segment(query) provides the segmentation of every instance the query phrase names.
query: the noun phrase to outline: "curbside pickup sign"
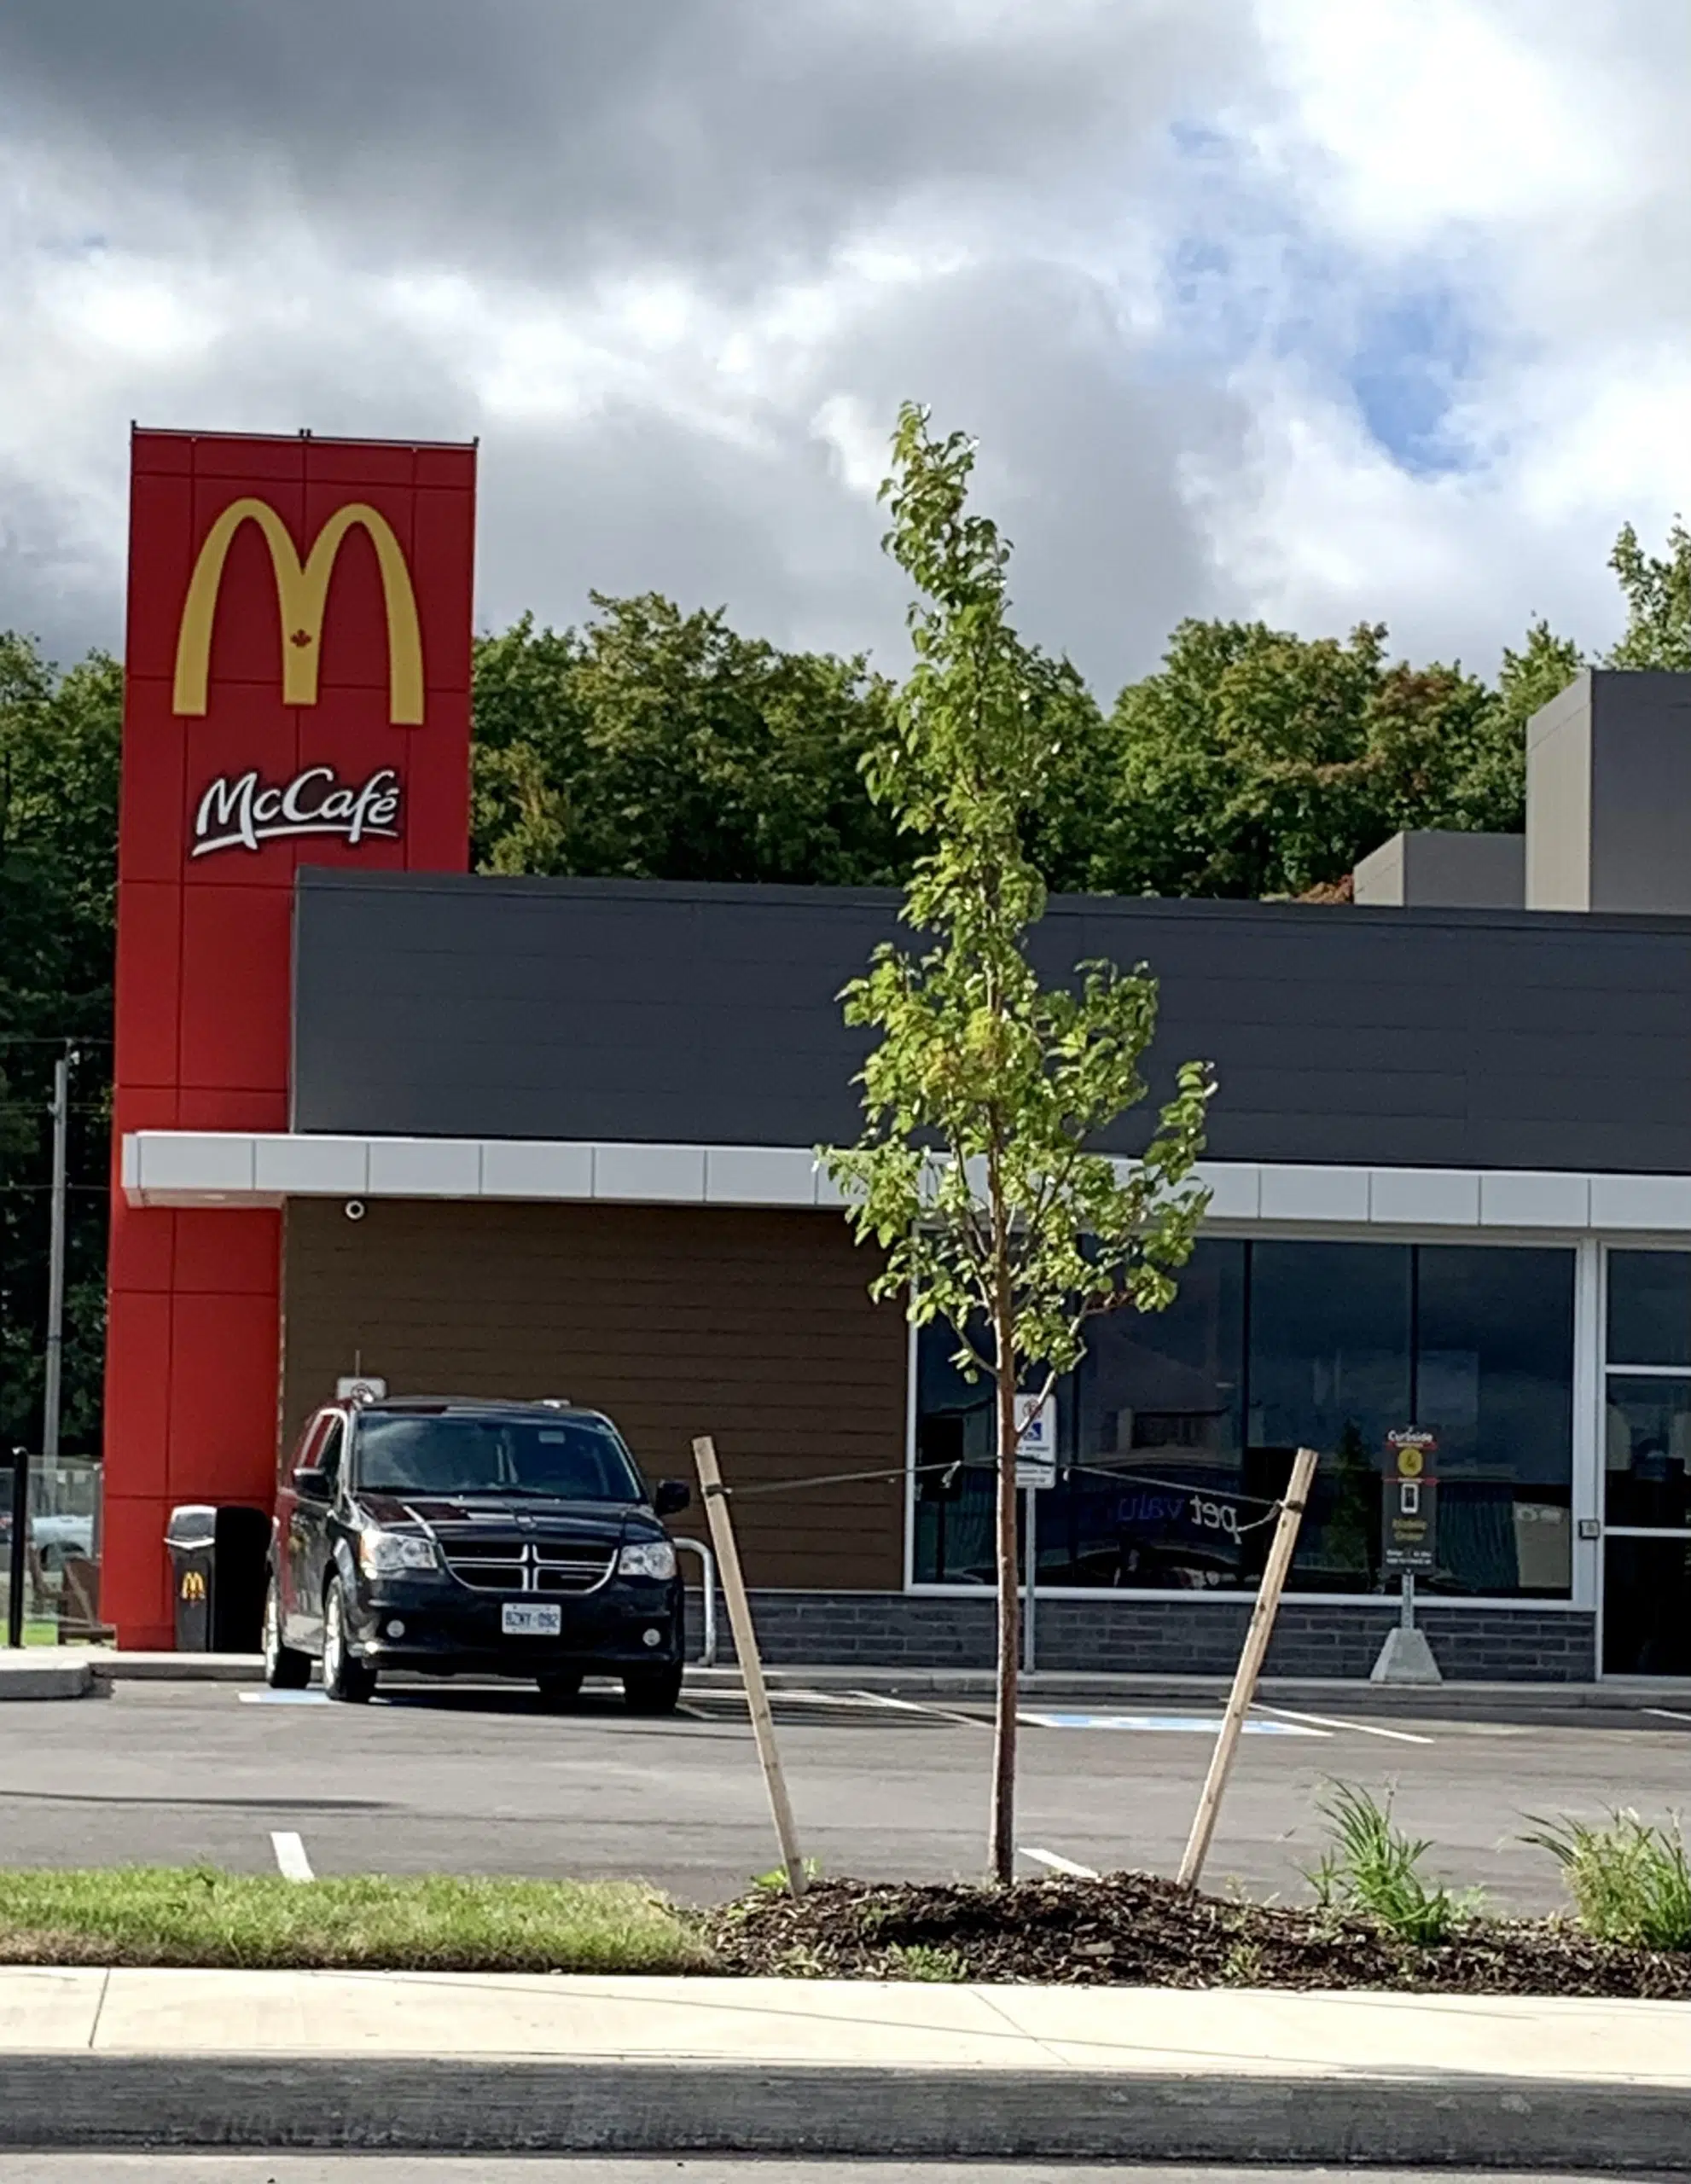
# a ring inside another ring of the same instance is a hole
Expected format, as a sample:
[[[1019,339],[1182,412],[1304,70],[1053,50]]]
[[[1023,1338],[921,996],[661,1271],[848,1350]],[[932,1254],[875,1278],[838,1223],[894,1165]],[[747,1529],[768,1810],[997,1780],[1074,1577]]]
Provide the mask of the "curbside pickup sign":
[[[1054,1393],[1037,1403],[1032,1397],[1018,1394],[1014,1398],[1017,1433],[1016,1484],[1018,1489],[1040,1490],[1056,1484],[1056,1400]]]
[[[1438,1443],[1436,1434],[1426,1429],[1405,1426],[1386,1435],[1382,1535],[1382,1569],[1387,1573],[1431,1575],[1436,1567],[1437,1526],[1437,1484],[1434,1474]]]

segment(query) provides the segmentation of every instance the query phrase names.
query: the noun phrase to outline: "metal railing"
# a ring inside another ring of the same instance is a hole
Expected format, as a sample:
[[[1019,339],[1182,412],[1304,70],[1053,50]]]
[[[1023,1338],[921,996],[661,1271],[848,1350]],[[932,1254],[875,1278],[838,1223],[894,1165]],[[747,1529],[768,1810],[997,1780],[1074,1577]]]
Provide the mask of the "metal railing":
[[[702,1620],[702,1647],[700,1665],[713,1668],[717,1664],[718,1631],[716,1605],[717,1577],[715,1557],[710,1547],[701,1541],[683,1536],[675,1536],[672,1543],[677,1550],[685,1549],[699,1555],[701,1565]]]

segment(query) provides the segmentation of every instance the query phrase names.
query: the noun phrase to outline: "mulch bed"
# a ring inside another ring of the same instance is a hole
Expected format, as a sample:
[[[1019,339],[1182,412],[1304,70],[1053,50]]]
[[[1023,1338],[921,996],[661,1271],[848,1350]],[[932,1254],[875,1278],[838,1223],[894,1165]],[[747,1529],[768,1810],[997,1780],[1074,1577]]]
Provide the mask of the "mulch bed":
[[[765,1888],[714,1914],[710,1937],[723,1970],[741,1974],[1181,1986],[1386,1989],[1501,1995],[1691,1999],[1691,1951],[1661,1953],[1592,1940],[1567,1920],[1474,1918],[1446,1945],[1415,1948],[1366,1920],[1314,1909],[1259,1904],[1194,1893],[1159,1877],[1126,1872],[1094,1880],[1055,1876],[999,1888],[981,1885],[913,1885],[817,1880],[799,1901]]]

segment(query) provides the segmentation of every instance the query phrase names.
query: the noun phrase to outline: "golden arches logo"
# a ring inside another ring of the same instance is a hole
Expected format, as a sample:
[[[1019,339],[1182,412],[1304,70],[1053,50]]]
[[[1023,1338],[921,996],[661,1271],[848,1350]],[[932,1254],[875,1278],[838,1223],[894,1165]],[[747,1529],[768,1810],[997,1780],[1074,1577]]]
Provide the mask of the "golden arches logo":
[[[185,1601],[193,1602],[206,1600],[207,1590],[204,1575],[197,1571],[190,1570],[184,1572],[181,1579],[180,1597]]]
[[[273,569],[282,640],[282,698],[288,706],[311,706],[317,702],[322,629],[328,588],[340,548],[351,530],[363,528],[375,551],[384,593],[389,651],[390,720],[396,725],[420,725],[424,719],[424,688],[421,636],[415,595],[405,557],[386,518],[367,503],[346,503],[325,521],[302,563],[285,523],[270,504],[253,497],[235,500],[216,518],[200,549],[184,599],[175,666],[173,710],[177,715],[202,716],[206,712],[211,642],[217,605],[230,547],[243,523],[256,523],[267,543]]]

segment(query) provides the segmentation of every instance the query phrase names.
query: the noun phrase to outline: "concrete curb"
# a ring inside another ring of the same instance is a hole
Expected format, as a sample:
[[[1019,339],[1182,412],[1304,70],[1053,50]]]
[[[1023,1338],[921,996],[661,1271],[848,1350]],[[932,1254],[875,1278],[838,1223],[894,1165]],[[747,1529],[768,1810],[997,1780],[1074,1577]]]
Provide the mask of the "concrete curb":
[[[1451,1719],[1598,1711],[1619,1714],[1642,1707],[1691,1707],[1691,1681],[1665,1679],[1648,1684],[1447,1683],[1432,1688],[1380,1687],[1367,1682],[1268,1677],[1258,1687],[1262,1704],[1295,1709]],[[10,1662],[0,1653],[0,1698],[102,1696],[118,1682],[259,1682],[263,1664],[259,1655],[125,1653],[91,1647]],[[991,1672],[966,1670],[773,1665],[766,1670],[771,1689],[842,1693],[855,1691],[933,1704],[991,1704],[996,1686]],[[1021,1681],[1026,1699],[1191,1709],[1219,1705],[1229,1688],[1226,1678],[1041,1671]],[[710,1669],[689,1667],[688,1686],[696,1691],[740,1691],[739,1670],[730,1664]],[[43,1669],[57,1680],[49,1689],[30,1687]]]
[[[868,2068],[846,2065],[440,2058],[366,2059],[70,2054],[62,2052],[0,2055],[0,2147],[43,2149],[142,2146],[384,2149],[398,2152],[703,2153],[924,2158],[1114,2158],[1137,2162],[1441,2164],[1553,2170],[1671,2170],[1683,2163],[1687,2114],[1684,2088],[1417,2073],[1282,2076]]]
[[[96,1680],[89,1664],[80,1658],[64,1663],[55,1659],[49,1652],[42,1660],[26,1652],[14,1659],[0,1657],[0,1701],[73,1699],[93,1695]]]

